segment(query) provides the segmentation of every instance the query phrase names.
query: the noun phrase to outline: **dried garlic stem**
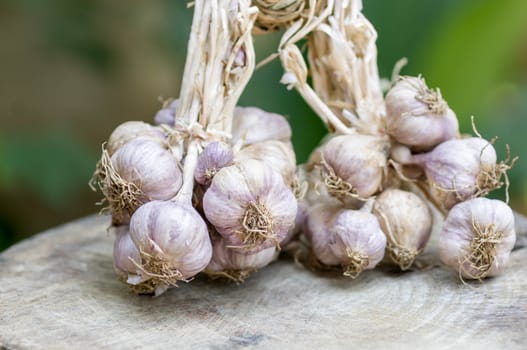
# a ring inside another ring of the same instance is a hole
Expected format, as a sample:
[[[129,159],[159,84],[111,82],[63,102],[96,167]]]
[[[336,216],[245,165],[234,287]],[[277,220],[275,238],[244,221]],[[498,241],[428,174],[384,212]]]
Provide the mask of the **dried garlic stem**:
[[[191,35],[189,41],[188,51],[180,94],[181,98],[176,113],[176,122],[186,127],[199,137],[204,138],[208,141],[228,138],[231,131],[233,110],[240,96],[254,70],[255,58],[251,34],[252,28],[257,15],[257,9],[250,6],[250,0],[196,0]]]
[[[377,50],[375,44],[377,33],[371,24],[361,12],[362,8],[362,0],[344,0],[335,3],[333,14],[326,23],[321,24],[309,39],[309,60],[313,81],[313,87],[316,92],[327,105],[331,106],[335,114],[343,121],[349,123],[361,133],[376,135],[383,133],[385,110],[381,85],[377,65]]]

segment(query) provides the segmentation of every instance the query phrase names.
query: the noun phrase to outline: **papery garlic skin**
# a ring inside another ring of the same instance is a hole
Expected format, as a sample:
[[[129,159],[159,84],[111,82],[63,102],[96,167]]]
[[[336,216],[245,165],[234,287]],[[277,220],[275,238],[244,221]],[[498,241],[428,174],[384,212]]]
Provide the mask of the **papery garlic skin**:
[[[137,267],[131,260],[135,261],[139,261],[141,260],[139,251],[130,237],[128,225],[123,225],[121,226],[115,227],[115,231],[116,237],[114,243],[113,258],[114,256],[114,268],[118,275],[125,281],[128,279],[129,274],[136,275],[140,273]]]
[[[169,150],[155,142],[149,140],[139,139],[128,142],[117,151],[111,158],[112,165],[115,171],[124,180],[137,186],[144,194],[148,198],[152,200],[167,200],[175,196],[182,184],[182,175],[179,167],[178,162]]]
[[[174,284],[176,280],[188,280],[204,269],[210,261],[212,256],[212,247],[208,232],[207,225],[196,210],[188,204],[178,202],[162,201],[151,201],[142,206],[133,214],[130,224],[130,235],[136,247],[140,250],[142,260],[136,262],[143,268],[146,275],[150,275],[154,279],[159,278],[159,284]],[[164,271],[151,271],[159,265],[163,265]]]
[[[236,247],[245,253],[253,253],[279,244],[293,225],[297,210],[297,202],[291,190],[285,185],[281,175],[265,163],[260,161],[249,159],[231,166],[223,168],[215,175],[210,186],[203,197],[203,207],[206,217],[215,227],[219,234],[223,236],[229,245]]]
[[[329,266],[340,265],[340,260],[334,253],[329,244],[333,241],[333,234],[331,230],[335,218],[343,208],[339,205],[323,203],[311,207],[308,209],[304,224],[304,233],[308,241],[310,242],[312,251],[318,260],[324,264]]]
[[[156,125],[162,125],[175,126],[175,115],[177,107],[179,103],[179,98],[166,103],[161,110],[157,111],[154,117],[154,121]]]
[[[514,221],[514,215],[510,207],[502,201],[484,198],[474,198],[458,204],[453,207],[448,214],[439,238],[439,252],[441,262],[459,273],[462,278],[479,279],[497,275],[503,270],[508,261],[516,240]]]
[[[303,228],[308,215],[309,205],[306,200],[298,200],[297,213],[295,218],[295,222],[292,228],[288,232],[284,239],[282,240],[281,245],[283,247],[294,240],[298,234],[300,234]]]
[[[368,135],[355,134],[353,135],[341,135],[332,138],[321,147],[321,166],[326,186],[329,193],[334,196],[348,196],[361,198],[365,199],[373,195],[380,189],[385,171],[387,162],[388,143],[386,139]]]
[[[344,275],[354,278],[358,276],[363,270],[372,269],[383,259],[386,247],[386,238],[379,225],[377,218],[372,214],[366,211],[360,210],[341,210],[335,218],[330,230],[332,234],[332,238],[329,245],[331,250],[344,269]]]
[[[401,77],[386,95],[386,114],[387,132],[399,142],[417,150],[428,150],[447,140],[456,138],[459,133],[458,121],[454,112],[450,109],[438,90],[433,90],[428,88],[423,78],[419,77]]]
[[[249,159],[259,160],[264,162],[282,175],[285,183],[290,185],[294,179],[296,167],[296,157],[291,145],[280,141],[270,140],[252,144],[241,149],[235,156],[235,161],[240,162]]]
[[[139,121],[130,121],[123,123],[116,127],[110,136],[106,145],[106,149],[111,157],[119,148],[130,141],[141,138],[148,139],[162,145],[166,142],[164,133],[159,129],[149,124]]]
[[[431,235],[433,221],[431,211],[424,201],[414,193],[393,188],[384,191],[376,198],[373,210],[373,214],[377,217],[381,228],[387,239],[387,256],[403,270],[407,270],[413,263],[417,255],[423,251]]]
[[[284,117],[278,114],[267,112],[255,107],[236,107],[234,112],[232,130],[232,144],[242,143],[244,145],[248,145],[270,140],[284,141],[286,142],[291,139],[292,131],[290,125]]]
[[[250,273],[255,271],[268,265],[278,257],[278,252],[275,247],[267,248],[253,254],[242,254],[236,249],[229,248],[228,244],[220,235],[213,237],[213,252],[212,259],[204,272],[210,275],[215,276],[221,275],[237,282],[242,282]]]
[[[455,139],[444,142],[430,152],[413,156],[413,162],[423,167],[427,178],[432,196],[446,209],[452,208],[455,204],[475,196],[485,195],[495,188],[489,187],[486,181],[487,177],[502,176],[494,172],[497,160],[496,152],[492,144],[481,138],[473,137],[464,139]]]
[[[197,167],[194,176],[197,183],[204,185],[209,185],[215,175],[221,168],[232,165],[234,160],[234,156],[230,146],[222,142],[212,142],[206,146],[200,155],[199,155]]]

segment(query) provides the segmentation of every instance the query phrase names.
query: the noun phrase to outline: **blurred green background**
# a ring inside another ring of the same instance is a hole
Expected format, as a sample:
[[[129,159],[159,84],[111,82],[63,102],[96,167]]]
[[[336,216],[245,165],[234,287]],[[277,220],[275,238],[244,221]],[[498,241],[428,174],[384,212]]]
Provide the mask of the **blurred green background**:
[[[159,97],[177,97],[192,13],[182,0],[1,0],[0,5],[0,228],[0,250],[39,231],[98,211],[94,204],[100,196],[89,189],[87,184],[99,155],[101,144],[117,125],[127,120],[151,121],[160,104]],[[461,121],[462,131],[470,132],[470,115],[475,115],[479,131],[487,137],[500,136],[496,146],[503,157],[506,144],[510,144],[514,155],[524,156],[527,143],[527,42],[527,1],[523,0],[364,0],[364,11],[378,30],[379,64],[381,75],[389,78],[393,66],[400,57],[407,57],[410,63],[401,73],[414,75],[422,73],[432,87],[439,86]],[[241,105],[253,105],[289,116],[293,128],[298,161],[303,161],[325,132],[322,125],[295,92],[290,92],[278,83],[282,73],[279,63],[275,61],[256,72],[241,101]],[[521,212],[527,209],[526,185],[527,163],[522,158],[510,174],[512,207]],[[259,58],[265,58],[276,47],[279,34],[255,38]]]

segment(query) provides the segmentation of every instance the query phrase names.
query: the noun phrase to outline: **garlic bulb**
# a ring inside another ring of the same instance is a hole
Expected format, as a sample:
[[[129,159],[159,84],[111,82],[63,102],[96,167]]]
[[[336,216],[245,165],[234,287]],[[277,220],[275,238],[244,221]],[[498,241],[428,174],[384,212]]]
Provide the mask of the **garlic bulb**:
[[[331,229],[332,235],[332,239],[330,245],[331,250],[344,270],[344,275],[353,278],[357,277],[363,270],[372,269],[383,259],[386,246],[386,238],[380,228],[377,218],[371,213],[361,210],[342,210],[336,217]]]
[[[253,254],[242,254],[236,249],[232,249],[220,235],[213,235],[212,243],[213,247],[213,253],[211,261],[205,270],[205,273],[212,277],[225,277],[239,283],[244,281],[252,272],[264,267],[273,261],[278,257],[278,252],[275,247],[267,248]]]
[[[386,168],[387,160],[388,145],[387,141],[383,138],[367,135],[355,134],[353,135],[344,135],[333,137],[321,147],[320,155],[321,157],[320,165],[323,175],[323,180],[329,194],[338,198],[345,198],[349,196],[353,198],[360,198],[364,199],[369,197],[376,193],[380,188]]]
[[[227,144],[220,142],[212,142],[206,146],[200,155],[199,155],[197,167],[194,174],[196,182],[203,185],[209,185],[216,173],[222,168],[226,166],[232,165],[234,156],[231,148]]]
[[[169,100],[165,102],[163,108],[158,111],[154,117],[154,121],[156,125],[165,125],[174,126],[175,122],[175,115],[177,107],[179,103],[179,98],[174,100]]]
[[[345,276],[356,278],[364,269],[372,269],[383,259],[386,246],[386,239],[380,228],[377,218],[365,210],[355,210],[343,209],[333,205],[322,204],[311,208],[308,213],[305,230],[306,237],[310,242],[314,253],[318,260],[324,264],[331,266],[338,265],[342,266]]]
[[[295,175],[296,165],[296,161],[295,154],[290,144],[279,141],[270,140],[252,144],[241,149],[235,156],[235,161],[240,162],[249,159],[259,160],[264,162],[282,175],[285,183],[289,185],[292,183]]]
[[[152,140],[140,138],[127,142],[122,146],[110,157],[108,151],[103,149],[102,157],[90,182],[90,186],[95,190],[97,185],[105,197],[104,202],[109,203],[106,209],[111,211],[114,225],[128,224],[130,216],[138,207],[150,200],[160,199],[165,200],[175,196],[182,183],[182,175],[177,161],[169,150]]]
[[[143,205],[133,214],[130,224],[130,235],[135,245],[139,250],[141,259],[135,262],[137,268],[141,270],[142,274],[148,278],[148,283],[155,288],[156,295],[162,293],[170,286],[175,285],[177,281],[187,281],[205,268],[211,260],[212,254],[212,248],[206,224],[197,211],[191,206],[185,202],[157,201],[152,201]]]
[[[161,145],[165,143],[165,134],[159,129],[141,121],[129,121],[119,125],[111,134],[106,145],[106,149],[110,156],[114,154],[116,150],[128,142],[135,139],[144,138],[158,143]]]
[[[260,161],[249,159],[231,166],[223,168],[215,175],[209,188],[203,198],[203,207],[206,217],[215,227],[219,234],[223,236],[229,245],[237,248],[246,253],[253,253],[274,246],[278,246],[294,223],[297,210],[297,202],[292,192],[284,183],[281,175],[265,163]]]
[[[458,134],[458,122],[455,114],[448,106],[446,102],[442,97],[439,89],[433,90],[427,87],[423,77],[401,77],[386,95],[386,114],[387,132],[399,142],[418,150],[428,150],[444,141],[455,138]]]
[[[414,193],[393,188],[391,188],[382,192],[376,199],[373,210],[387,239],[387,256],[403,270],[407,270],[413,263],[417,255],[422,252],[429,239],[432,229],[432,215],[426,203],[418,196]]]
[[[292,132],[288,122],[283,116],[273,113],[266,112],[258,108],[252,107],[236,107],[233,117],[232,134],[232,143],[236,144],[240,142],[244,145],[248,145],[264,141],[273,140],[288,142],[291,138]]]
[[[425,172],[432,196],[446,209],[450,209],[457,203],[473,197],[484,196],[494,189],[501,187],[501,177],[508,168],[496,163],[497,157],[494,147],[487,141],[481,138],[474,137],[463,139],[455,139],[447,141],[434,148],[431,152],[412,156],[412,162],[421,166]]]
[[[481,279],[499,274],[506,265],[516,240],[513,212],[508,205],[501,201],[484,198],[474,198],[458,204],[451,209],[443,226],[439,241],[440,262],[459,272],[460,277],[474,279]]]

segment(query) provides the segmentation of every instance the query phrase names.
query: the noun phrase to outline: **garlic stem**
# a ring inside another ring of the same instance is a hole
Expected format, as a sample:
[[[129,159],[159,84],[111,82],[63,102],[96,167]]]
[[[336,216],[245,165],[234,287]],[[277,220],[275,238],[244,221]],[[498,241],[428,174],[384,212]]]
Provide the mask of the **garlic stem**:
[[[282,50],[280,58],[281,57],[282,64],[287,73],[284,76],[281,81],[283,83],[296,88],[296,89],[304,99],[330,129],[334,128],[338,132],[342,134],[349,134],[353,133],[353,129],[346,126],[331,110],[320,98],[310,86],[306,83],[307,75],[307,68],[298,47],[294,45],[289,45]],[[287,75],[292,73],[293,77]]]
[[[183,183],[179,191],[172,201],[180,201],[192,204],[192,200],[194,185],[194,173],[197,166],[198,160],[199,149],[198,148],[198,141],[194,140],[190,144],[188,148],[187,154],[184,161],[183,174]]]

